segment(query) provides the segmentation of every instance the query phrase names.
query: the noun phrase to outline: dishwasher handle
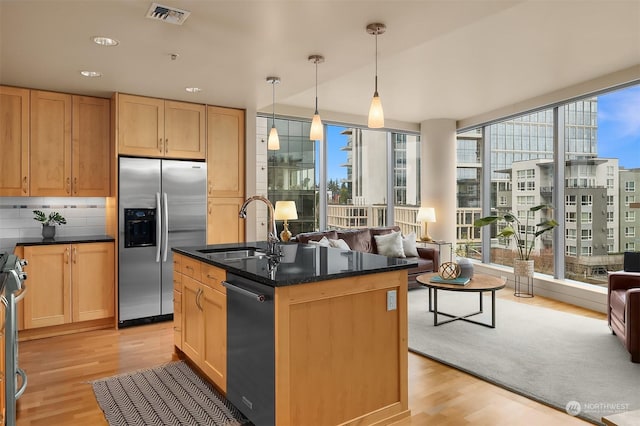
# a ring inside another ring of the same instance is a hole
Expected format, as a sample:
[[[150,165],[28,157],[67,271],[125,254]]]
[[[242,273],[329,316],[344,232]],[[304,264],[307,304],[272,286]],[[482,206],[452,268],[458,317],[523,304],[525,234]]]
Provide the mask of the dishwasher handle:
[[[268,297],[267,295],[253,292],[240,287],[233,284],[227,281],[223,281],[222,284],[227,289],[238,293],[251,298],[258,302],[263,302],[267,301]]]

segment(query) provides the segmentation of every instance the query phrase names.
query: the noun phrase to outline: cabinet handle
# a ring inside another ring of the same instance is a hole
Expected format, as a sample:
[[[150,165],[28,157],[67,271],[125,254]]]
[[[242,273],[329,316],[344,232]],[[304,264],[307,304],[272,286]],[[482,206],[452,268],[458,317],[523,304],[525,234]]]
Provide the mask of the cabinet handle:
[[[169,152],[168,145],[168,139],[169,138],[165,139],[165,153],[168,153]]]
[[[77,262],[77,248],[75,247],[74,246],[73,251],[72,260],[75,265]]]
[[[78,193],[78,178],[76,177],[74,177],[73,184],[73,189],[75,194],[77,195]]]
[[[24,176],[23,179],[23,191],[26,195],[28,191],[28,180],[27,176]]]
[[[65,253],[64,260],[65,264],[69,264],[69,249],[67,249],[69,248],[65,249]]]
[[[162,138],[159,138],[158,147],[159,152],[162,152]]]
[[[203,309],[200,303],[200,298],[203,292],[202,289],[198,289],[198,291],[196,297],[196,304],[199,309],[200,310],[202,311]]]
[[[71,194],[71,181],[70,177],[67,177],[66,180],[66,192],[67,194]]]
[[[208,194],[211,195],[212,191],[212,189],[211,180],[208,180]]]
[[[216,277],[209,274],[207,274],[207,278],[212,279],[213,279],[215,278]]]

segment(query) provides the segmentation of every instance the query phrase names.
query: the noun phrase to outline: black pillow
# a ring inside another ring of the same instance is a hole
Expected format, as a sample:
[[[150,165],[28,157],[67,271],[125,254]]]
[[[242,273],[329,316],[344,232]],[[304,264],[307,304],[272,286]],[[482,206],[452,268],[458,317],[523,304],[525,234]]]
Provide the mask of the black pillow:
[[[624,260],[623,267],[625,272],[640,272],[640,252],[624,252]]]

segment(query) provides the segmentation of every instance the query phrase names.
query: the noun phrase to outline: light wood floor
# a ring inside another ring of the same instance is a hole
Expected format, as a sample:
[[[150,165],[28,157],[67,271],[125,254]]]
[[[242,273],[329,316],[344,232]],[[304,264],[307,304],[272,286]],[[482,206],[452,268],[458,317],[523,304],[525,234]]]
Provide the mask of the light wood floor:
[[[95,331],[79,334],[24,342],[19,345],[20,364],[28,374],[28,387],[18,403],[18,426],[90,426],[107,424],[95,400],[90,381],[104,377],[159,365],[173,360],[173,331],[171,322],[116,330]],[[535,402],[451,368],[409,352],[409,405],[413,416],[401,421],[398,425],[552,425],[571,425],[588,424],[565,413]],[[528,299],[513,298],[509,289],[499,291],[497,296],[525,303],[530,303],[597,318],[606,318],[605,315],[539,297]]]

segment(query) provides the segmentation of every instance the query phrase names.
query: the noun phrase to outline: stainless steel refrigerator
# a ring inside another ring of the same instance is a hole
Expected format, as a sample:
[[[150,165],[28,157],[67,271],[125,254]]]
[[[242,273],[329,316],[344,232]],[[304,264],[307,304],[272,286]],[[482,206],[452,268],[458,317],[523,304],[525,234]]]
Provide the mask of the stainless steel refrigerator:
[[[119,273],[118,292],[120,326],[170,319],[173,313],[173,264],[171,247],[205,245],[206,241],[206,162],[120,157],[119,162]]]

